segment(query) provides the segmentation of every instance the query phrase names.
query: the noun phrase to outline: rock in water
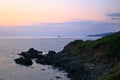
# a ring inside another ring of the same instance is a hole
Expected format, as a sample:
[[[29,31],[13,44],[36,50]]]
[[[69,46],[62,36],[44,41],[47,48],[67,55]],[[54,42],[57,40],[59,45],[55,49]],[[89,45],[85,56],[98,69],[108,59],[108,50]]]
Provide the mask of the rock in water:
[[[21,57],[14,60],[17,64],[19,64],[27,66],[31,66],[33,64],[32,60]]]
[[[30,59],[37,58],[42,55],[42,51],[38,51],[33,48],[30,48],[27,52],[23,52],[20,54],[19,55],[23,56],[25,58]]]
[[[32,59],[42,58],[42,51],[38,51],[33,48],[31,48],[26,52],[22,52],[19,54],[17,54],[21,56],[22,57],[15,59],[14,58],[15,63],[27,66],[31,66],[33,64]]]

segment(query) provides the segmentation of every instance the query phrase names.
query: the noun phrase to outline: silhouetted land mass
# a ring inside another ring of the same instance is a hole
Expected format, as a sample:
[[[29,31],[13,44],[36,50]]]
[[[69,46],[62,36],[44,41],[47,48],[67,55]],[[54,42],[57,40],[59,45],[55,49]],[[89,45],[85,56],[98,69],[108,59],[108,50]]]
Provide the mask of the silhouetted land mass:
[[[88,37],[102,37],[110,35],[116,32],[108,32],[108,33],[97,34],[91,35],[86,36]]]
[[[55,67],[57,67],[61,70],[63,70],[69,73],[68,76],[69,77],[73,80],[120,80],[120,32],[118,32],[113,34],[112,34],[99,39],[93,41],[89,40],[85,41],[81,40],[76,40],[66,45],[62,51],[57,53],[54,51],[49,51],[48,54],[43,55],[42,53],[32,48],[28,51],[27,52],[23,52],[20,54],[18,54],[22,56],[14,61],[17,63],[22,65],[26,65],[22,62],[17,62],[16,60],[21,60],[21,59],[21,57],[23,57],[22,59],[29,60],[31,60],[35,58],[37,63],[40,64],[47,65],[51,65]]]
[[[15,59],[15,62],[22,65],[29,66],[33,64],[32,60],[26,58],[20,57],[21,58]]]
[[[27,66],[31,66],[33,64],[32,59],[36,59],[35,58],[39,59],[39,57],[42,57],[42,51],[38,51],[32,48],[31,48],[26,52],[22,52],[19,54],[17,54],[21,56],[21,57],[13,60],[18,64],[24,65]]]

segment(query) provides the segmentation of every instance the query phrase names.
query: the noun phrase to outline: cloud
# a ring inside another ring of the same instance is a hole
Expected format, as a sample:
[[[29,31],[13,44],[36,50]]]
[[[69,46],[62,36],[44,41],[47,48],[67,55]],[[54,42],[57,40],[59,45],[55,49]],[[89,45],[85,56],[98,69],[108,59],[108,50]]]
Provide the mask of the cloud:
[[[111,13],[106,15],[111,18],[113,20],[120,20],[120,13]]]
[[[78,21],[80,20],[75,21],[77,20],[73,21],[72,19],[72,21],[60,23],[46,23],[39,25],[23,26],[10,26],[2,27],[1,25],[0,30],[0,38],[1,36],[4,37],[27,37],[25,36],[30,37],[37,37],[44,36],[53,37],[57,37],[59,35],[63,37],[76,37],[85,36],[90,34],[94,34],[98,33],[97,34],[101,33],[110,32],[120,31],[120,24],[116,23],[99,22],[89,21],[84,20]]]
[[[120,16],[119,18],[114,18],[116,17],[110,19],[115,20],[120,20]]]
[[[110,13],[112,14],[108,14],[108,16],[115,17],[120,17],[120,13]]]

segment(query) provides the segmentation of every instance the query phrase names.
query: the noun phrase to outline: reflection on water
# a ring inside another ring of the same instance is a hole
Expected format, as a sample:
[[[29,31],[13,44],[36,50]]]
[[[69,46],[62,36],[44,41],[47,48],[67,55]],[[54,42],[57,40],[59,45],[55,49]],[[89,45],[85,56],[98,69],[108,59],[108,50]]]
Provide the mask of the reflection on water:
[[[57,80],[56,76],[57,77],[62,77],[58,80],[71,80],[64,76],[68,74],[62,71],[60,71],[56,69],[54,69],[50,66],[37,64],[35,63],[30,67],[20,66],[22,65],[15,64],[13,60],[14,60],[17,56],[18,58],[17,53],[19,53],[23,51],[27,51],[28,49],[32,47],[38,50],[41,50],[46,53],[47,52],[50,50],[54,50],[58,52],[58,51],[62,50],[65,45],[71,41],[76,40],[72,38],[0,38],[0,80],[30,80]]]
[[[13,60],[14,60],[17,56],[18,58],[17,53],[24,51],[28,51],[27,50],[32,47],[38,50],[43,50],[41,51],[46,52],[50,50],[60,51],[63,47],[64,45],[73,40],[74,39],[41,39],[37,38],[35,39],[29,38],[31,39],[25,38],[26,39],[22,38],[23,39],[17,38],[1,38],[0,41],[0,79],[9,80],[56,80],[56,77],[61,77],[61,79],[59,80],[69,80],[66,76],[65,77],[66,73],[58,70],[57,69],[53,69],[51,66],[47,66],[34,63],[31,67],[27,67],[15,64]]]

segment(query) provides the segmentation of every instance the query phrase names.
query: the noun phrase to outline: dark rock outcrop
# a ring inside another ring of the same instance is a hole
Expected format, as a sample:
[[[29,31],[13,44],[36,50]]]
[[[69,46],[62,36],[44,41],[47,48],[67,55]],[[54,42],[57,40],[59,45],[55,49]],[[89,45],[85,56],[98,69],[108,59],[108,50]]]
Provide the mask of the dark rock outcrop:
[[[25,58],[21,57],[14,60],[17,64],[19,64],[27,66],[31,66],[33,64],[32,60]]]
[[[48,54],[46,54],[41,57],[37,58],[36,63],[44,64],[45,66],[45,64],[48,65],[52,65],[56,62],[57,56],[56,52],[54,51],[49,51]]]
[[[38,51],[33,48],[31,48],[26,52],[22,52],[19,54],[17,54],[21,56],[22,57],[15,59],[14,58],[15,63],[27,66],[31,66],[33,64],[32,59],[39,58],[43,57],[42,56],[42,51]]]
[[[49,51],[48,54],[43,55],[42,52],[43,51],[38,51],[33,48],[31,48],[26,52],[22,52],[19,54],[17,54],[21,56],[21,57],[13,60],[18,64],[25,65],[25,66],[28,65],[30,65],[28,66],[32,65],[32,59],[36,59],[36,63],[39,63],[45,65],[51,65],[55,64],[57,59],[57,55],[55,51]]]
[[[24,57],[24,58],[31,59],[37,58],[41,56],[42,55],[42,51],[38,51],[33,48],[30,48],[27,52],[23,52],[20,54],[18,54]]]

